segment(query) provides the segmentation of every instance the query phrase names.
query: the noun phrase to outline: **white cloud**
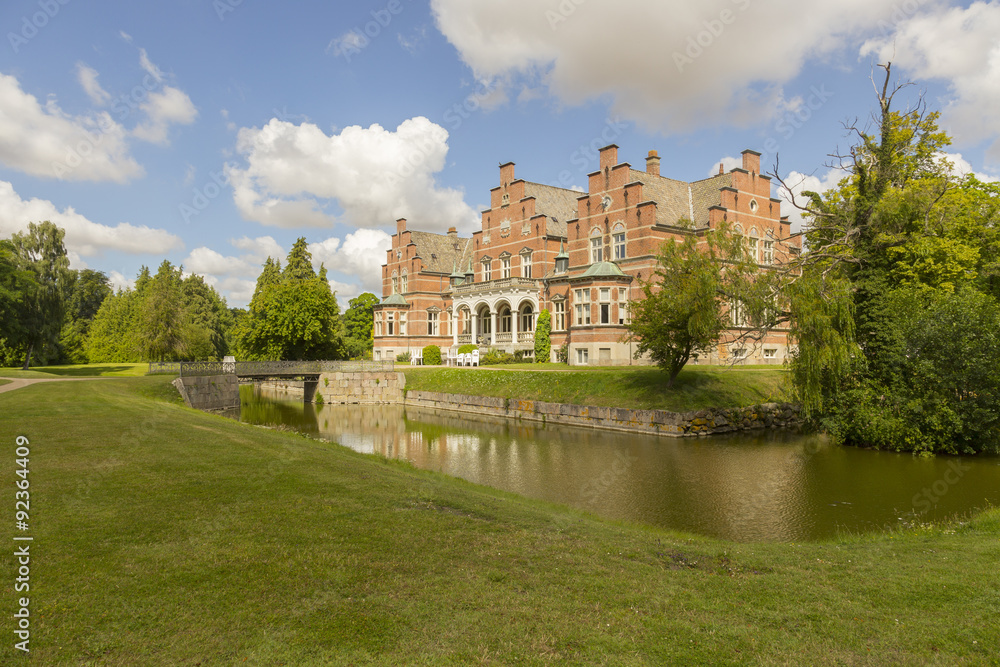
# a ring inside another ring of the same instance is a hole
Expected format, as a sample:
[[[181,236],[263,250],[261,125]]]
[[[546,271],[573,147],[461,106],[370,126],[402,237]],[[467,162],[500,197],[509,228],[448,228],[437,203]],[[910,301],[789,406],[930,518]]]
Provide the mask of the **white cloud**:
[[[132,44],[133,40],[133,37],[129,34],[123,31],[120,31],[119,34],[122,39],[129,44]]]
[[[81,62],[77,62],[77,74],[79,82],[90,99],[95,106],[104,106],[111,100],[111,95],[103,89],[98,81],[98,72]]]
[[[135,285],[135,280],[126,278],[121,272],[112,270],[108,275],[110,282],[115,290],[129,289],[133,289]]]
[[[942,161],[946,160],[950,165],[950,173],[955,177],[960,178],[972,174],[979,180],[983,182],[995,182],[1000,181],[1000,176],[975,171],[970,163],[963,157],[961,153],[939,153],[937,156],[938,161]]]
[[[162,90],[151,92],[140,107],[146,115],[146,119],[134,128],[133,135],[138,139],[165,146],[168,142],[168,134],[170,126],[174,124],[181,124],[185,125],[193,123],[197,115],[197,111],[188,95],[180,90],[170,86],[164,86]]]
[[[837,169],[830,169],[820,177],[795,171],[791,172],[783,179],[792,193],[779,185],[776,196],[782,200],[782,214],[788,216],[792,232],[801,232],[804,221],[803,212],[792,203],[793,199],[801,206],[809,203],[802,194],[807,191],[817,192],[821,194],[837,187],[841,179],[846,175],[844,171]]]
[[[239,249],[245,251],[249,257],[253,258],[258,264],[262,264],[269,257],[274,259],[283,260],[287,253],[271,236],[258,237],[253,239],[245,236],[238,239],[231,240],[230,244]]]
[[[13,233],[27,230],[28,223],[49,220],[66,231],[65,242],[67,250],[83,256],[101,255],[106,250],[115,250],[135,254],[160,254],[176,248],[182,248],[183,244],[180,238],[164,230],[122,223],[112,227],[92,222],[71,207],[61,211],[50,201],[38,199],[23,200],[15,191],[11,183],[0,180],[0,235],[7,236]]]
[[[50,99],[43,107],[34,96],[24,91],[15,77],[0,73],[0,161],[10,167],[35,176],[65,180],[126,182],[143,174],[143,169],[129,154],[125,129],[104,112],[83,116],[70,116],[61,110],[54,99]]]
[[[194,249],[183,262],[186,269],[198,274],[218,276],[257,277],[267,257],[283,260],[286,253],[271,236],[252,239],[245,237],[231,240],[229,244],[245,252],[239,256],[226,256],[205,246]]]
[[[317,267],[322,262],[329,271],[355,277],[363,290],[371,291],[377,294],[381,294],[381,267],[386,259],[386,253],[391,247],[391,236],[382,230],[374,229],[360,229],[355,232],[346,235],[343,240],[333,237],[309,245],[309,250]],[[361,293],[359,288],[351,297]]]
[[[685,0],[539,3],[535,0],[432,0],[431,5],[438,27],[478,77],[518,76],[528,83],[540,83],[563,102],[577,104],[610,97],[614,113],[639,122],[647,128],[672,132],[727,123],[745,127],[770,117],[785,107],[783,86],[795,78],[807,61],[826,57],[848,44],[849,39],[891,14],[899,0],[846,0],[836,3],[812,3],[806,12],[799,0],[712,0],[696,3]]]
[[[426,27],[422,26],[412,31],[411,36],[405,36],[401,33],[397,33],[397,38],[399,43],[402,48],[412,55],[415,55],[422,47],[426,40],[427,34]]]
[[[724,172],[728,172],[734,168],[741,168],[743,163],[741,157],[724,156],[719,160],[714,163],[707,173],[709,177],[718,175],[719,171],[719,164],[722,164]]]
[[[367,37],[358,30],[352,30],[344,34],[331,40],[327,47],[326,52],[331,53],[335,56],[349,55],[357,53],[368,45],[369,41]]]
[[[866,41],[860,51],[862,56],[873,55],[883,62],[891,60],[910,75],[921,79],[944,80],[954,97],[943,107],[943,120],[957,141],[967,144],[992,139],[991,156],[1000,160],[1000,118],[995,112],[1000,106],[1000,42],[996,39],[1000,31],[1000,1],[989,2],[976,1],[965,7],[933,6],[927,12],[909,17],[899,22],[892,33]]]
[[[162,82],[164,78],[162,71],[149,59],[147,52],[144,48],[140,48],[140,66],[158,82]]]
[[[358,227],[382,227],[404,216],[422,229],[443,231],[452,226],[471,231],[477,219],[475,212],[465,203],[461,191],[438,186],[434,175],[443,169],[448,150],[446,130],[423,117],[403,121],[393,132],[374,124],[368,128],[351,126],[330,137],[312,123],[295,124],[274,118],[262,128],[242,128],[238,134],[237,149],[246,159],[246,168],[231,166],[227,168],[237,208],[245,219],[283,227],[326,226],[342,222]],[[335,205],[343,211],[338,217],[328,209]]]

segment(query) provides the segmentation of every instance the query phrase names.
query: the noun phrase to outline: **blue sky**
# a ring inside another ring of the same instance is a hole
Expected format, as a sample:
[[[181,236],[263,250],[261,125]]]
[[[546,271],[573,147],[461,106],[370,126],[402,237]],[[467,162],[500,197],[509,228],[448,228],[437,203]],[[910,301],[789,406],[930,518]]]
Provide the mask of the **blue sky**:
[[[381,0],[357,3],[184,0],[157,3],[69,0],[6,0],[0,8],[0,235],[7,236],[45,218],[65,227],[73,266],[104,270],[119,286],[130,283],[143,263],[155,268],[164,258],[207,277],[234,307],[246,305],[265,256],[283,256],[297,237],[306,236],[317,263],[324,262],[342,303],[364,290],[379,291],[379,270],[398,216],[420,230],[473,232],[502,162],[515,161],[519,178],[578,188],[598,163],[593,148],[614,142],[622,159],[641,169],[650,148],[660,152],[663,175],[686,180],[702,179],[749,148],[762,152],[769,168],[780,155],[779,173],[802,190],[836,183],[827,155],[851,145],[843,122],[869,119],[875,100],[870,77],[873,64],[890,60],[900,79],[914,82],[896,98],[902,107],[923,96],[956,141],[949,150],[956,169],[992,179],[1000,172],[1000,2],[951,3],[928,0],[850,0],[806,6],[797,0],[721,0],[693,2],[633,0]]]

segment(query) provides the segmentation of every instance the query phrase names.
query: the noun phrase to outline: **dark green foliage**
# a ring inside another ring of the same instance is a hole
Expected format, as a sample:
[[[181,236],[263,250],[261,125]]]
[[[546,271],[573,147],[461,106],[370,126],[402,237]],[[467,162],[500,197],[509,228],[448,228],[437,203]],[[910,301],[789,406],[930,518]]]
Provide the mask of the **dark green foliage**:
[[[406,363],[411,360],[411,355],[409,351],[397,354],[396,360],[397,362]]]
[[[29,273],[33,280],[23,292],[18,308],[19,332],[18,338],[24,352],[23,368],[28,369],[33,353],[38,353],[43,361],[54,360],[58,355],[57,342],[63,323],[70,282],[72,277],[64,243],[65,232],[52,223],[46,221],[41,223],[29,223],[28,232],[14,234],[11,240],[18,268]]]
[[[520,360],[515,359],[515,355],[496,349],[491,349],[481,356],[480,361],[480,365],[498,365],[515,363]]]
[[[344,344],[348,358],[355,359],[368,359],[372,358],[373,340],[373,319],[374,306],[379,303],[378,297],[370,292],[365,292],[349,301],[349,308],[345,311],[343,319],[344,327]]]
[[[429,365],[441,365],[441,351],[439,346],[433,345],[429,345],[423,348],[422,355],[423,363]]]
[[[536,325],[534,336],[534,357],[536,362],[543,363],[550,361],[551,351],[551,313],[544,308],[539,314]]]
[[[285,360],[340,359],[345,353],[340,327],[339,309],[334,294],[325,278],[325,269],[318,274],[312,269],[311,258],[304,238],[299,238],[289,253],[285,269],[281,271],[279,263],[268,259],[260,276],[246,317],[242,319],[235,335],[237,358],[249,360]]]
[[[561,345],[557,352],[557,361],[560,363],[567,364],[569,355],[568,348],[568,343],[563,343],[565,344]]]
[[[465,354],[470,353],[479,347],[475,344],[464,344],[458,347],[458,354]]]

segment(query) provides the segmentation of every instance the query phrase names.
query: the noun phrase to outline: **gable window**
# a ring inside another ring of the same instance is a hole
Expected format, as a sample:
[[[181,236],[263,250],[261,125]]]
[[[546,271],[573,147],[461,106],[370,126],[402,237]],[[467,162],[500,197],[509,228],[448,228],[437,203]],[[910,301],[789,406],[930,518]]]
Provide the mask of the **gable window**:
[[[566,320],[565,301],[558,301],[553,303],[553,331],[564,331],[566,328]]]
[[[391,278],[391,287],[392,285],[391,293],[394,294],[398,293],[398,278],[396,273],[394,272]]]
[[[402,274],[401,281],[401,293],[406,293],[408,290],[408,276],[406,271],[404,270]]]
[[[613,238],[614,260],[620,260],[625,258],[626,245],[625,244],[625,232],[623,231],[614,233]]]
[[[526,278],[532,278],[532,255],[530,252],[526,252],[521,255],[522,272],[522,276]]]
[[[428,335],[434,336],[439,335],[439,313],[435,312],[428,312],[427,316],[428,322]]]
[[[580,289],[575,291],[576,326],[591,325],[590,295],[590,288]]]
[[[501,267],[502,273],[501,278],[506,279],[511,277],[511,260],[509,256],[501,258]]]
[[[491,260],[487,259],[482,261],[483,273],[483,281],[490,281],[492,278]]]
[[[600,324],[611,324],[611,288],[600,288],[600,301],[599,305],[600,311]]]
[[[591,263],[597,263],[602,261],[602,240],[600,236],[590,238],[591,250]]]

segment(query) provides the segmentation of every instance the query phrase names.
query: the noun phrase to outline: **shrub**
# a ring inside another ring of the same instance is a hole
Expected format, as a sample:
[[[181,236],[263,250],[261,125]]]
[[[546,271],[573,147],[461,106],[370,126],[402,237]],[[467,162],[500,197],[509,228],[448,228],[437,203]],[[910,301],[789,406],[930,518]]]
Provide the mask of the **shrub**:
[[[463,354],[470,353],[479,348],[474,344],[463,344],[458,349],[458,353]]]
[[[499,350],[492,350],[492,349],[480,357],[480,365],[486,365],[509,364],[515,362],[515,356],[509,353]]]
[[[422,353],[423,363],[431,365],[440,365],[441,361],[441,351],[438,345],[429,345],[424,347]]]
[[[409,362],[411,356],[409,351],[397,355],[396,360],[398,362]]]
[[[551,349],[551,340],[550,336],[551,328],[551,316],[548,310],[543,309],[539,314],[536,325],[534,337],[534,353],[535,361],[539,363],[549,362]]]
[[[560,363],[568,363],[568,344],[564,343],[558,350],[557,355],[557,361]]]

